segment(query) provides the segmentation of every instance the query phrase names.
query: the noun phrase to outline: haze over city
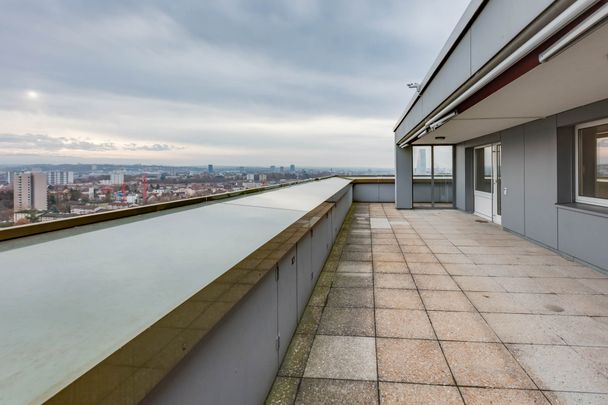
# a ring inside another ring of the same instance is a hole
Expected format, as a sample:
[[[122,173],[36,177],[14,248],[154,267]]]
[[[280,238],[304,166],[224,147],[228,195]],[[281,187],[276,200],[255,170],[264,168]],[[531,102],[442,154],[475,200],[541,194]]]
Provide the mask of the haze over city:
[[[22,1],[5,2],[0,17],[0,51],[4,57],[0,72],[0,163],[8,164],[69,163],[129,163],[187,165],[223,164],[268,166],[280,160],[302,166],[345,167],[393,167],[392,127],[414,90],[407,89],[406,81],[420,81],[464,9],[468,1],[387,1],[379,8],[376,2],[340,2],[300,1],[256,3],[232,0],[219,2],[142,3],[112,1],[100,3],[61,1],[45,3]]]

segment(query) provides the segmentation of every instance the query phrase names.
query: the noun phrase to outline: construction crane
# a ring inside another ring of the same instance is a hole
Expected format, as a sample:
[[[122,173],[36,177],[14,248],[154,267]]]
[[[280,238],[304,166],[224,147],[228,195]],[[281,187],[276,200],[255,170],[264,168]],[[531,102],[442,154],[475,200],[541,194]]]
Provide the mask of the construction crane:
[[[147,200],[147,179],[146,175],[143,175],[143,204],[146,204]]]

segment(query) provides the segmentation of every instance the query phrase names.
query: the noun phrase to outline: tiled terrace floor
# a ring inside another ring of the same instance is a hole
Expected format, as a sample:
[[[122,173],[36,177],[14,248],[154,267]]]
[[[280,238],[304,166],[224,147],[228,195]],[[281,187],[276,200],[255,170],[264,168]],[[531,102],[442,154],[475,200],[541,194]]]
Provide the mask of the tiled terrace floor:
[[[608,278],[598,272],[569,260],[490,224],[476,222],[476,217],[453,210],[395,210],[391,204],[356,204],[345,224],[306,309],[267,401],[273,404],[483,404],[515,403],[520,404],[608,404]]]

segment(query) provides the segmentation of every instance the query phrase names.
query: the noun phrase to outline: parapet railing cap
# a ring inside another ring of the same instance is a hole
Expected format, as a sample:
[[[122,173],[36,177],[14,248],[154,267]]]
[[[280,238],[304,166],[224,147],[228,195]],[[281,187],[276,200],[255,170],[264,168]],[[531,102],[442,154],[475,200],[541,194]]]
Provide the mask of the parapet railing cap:
[[[119,219],[198,204],[214,202],[231,198],[297,185],[341,176],[334,175],[330,175],[291,182],[276,184],[260,187],[198,197],[189,198],[134,207],[89,214],[82,215],[53,221],[29,224],[0,229],[0,242],[7,240],[29,236],[81,226]]]

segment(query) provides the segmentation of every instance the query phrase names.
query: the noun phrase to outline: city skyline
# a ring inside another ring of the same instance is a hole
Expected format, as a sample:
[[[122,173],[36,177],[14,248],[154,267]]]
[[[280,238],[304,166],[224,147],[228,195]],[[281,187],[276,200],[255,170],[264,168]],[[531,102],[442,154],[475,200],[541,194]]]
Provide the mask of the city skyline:
[[[103,8],[85,3],[77,5],[62,1],[30,7],[27,1],[5,5],[0,20],[0,50],[5,57],[0,73],[0,160],[6,164],[47,162],[52,163],[103,162],[121,163],[194,164],[212,160],[215,165],[227,164],[262,165],[285,156],[297,166],[392,167],[394,158],[390,143],[395,118],[400,112],[400,105],[414,93],[405,86],[407,81],[421,81],[468,1],[391,1],[378,8],[371,2],[350,3],[298,2],[248,4],[234,0],[218,4],[194,2],[171,6],[157,1],[138,6],[106,1]],[[403,25],[402,16],[409,16],[417,23]]]

